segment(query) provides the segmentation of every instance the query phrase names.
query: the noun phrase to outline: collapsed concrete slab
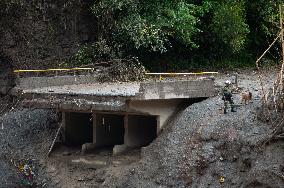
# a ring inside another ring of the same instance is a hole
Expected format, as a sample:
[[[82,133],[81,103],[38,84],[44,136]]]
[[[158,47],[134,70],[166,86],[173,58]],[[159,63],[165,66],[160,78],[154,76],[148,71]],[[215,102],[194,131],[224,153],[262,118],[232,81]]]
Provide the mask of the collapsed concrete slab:
[[[34,88],[34,84],[29,89],[25,81],[25,89],[19,89],[18,93],[20,92],[25,106],[39,108],[54,108],[62,112],[62,117],[65,133],[65,142],[71,145],[81,145],[85,143],[92,143],[97,147],[120,145],[124,145],[127,147],[139,147],[147,145],[154,140],[161,131],[168,121],[177,111],[180,105],[186,103],[189,105],[215,95],[214,79],[198,79],[196,80],[188,80],[161,82],[109,83],[94,83],[44,87]]]

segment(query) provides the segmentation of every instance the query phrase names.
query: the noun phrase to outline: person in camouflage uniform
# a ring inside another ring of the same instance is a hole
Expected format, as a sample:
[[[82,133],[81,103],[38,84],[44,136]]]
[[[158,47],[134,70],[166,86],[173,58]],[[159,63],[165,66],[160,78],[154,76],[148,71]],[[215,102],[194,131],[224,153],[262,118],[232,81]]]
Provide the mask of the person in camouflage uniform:
[[[229,103],[230,104],[231,110],[231,112],[236,112],[234,102],[232,96],[232,92],[231,83],[228,79],[225,83],[225,85],[223,89],[223,93],[222,100],[224,100],[224,114],[226,114],[229,107]]]

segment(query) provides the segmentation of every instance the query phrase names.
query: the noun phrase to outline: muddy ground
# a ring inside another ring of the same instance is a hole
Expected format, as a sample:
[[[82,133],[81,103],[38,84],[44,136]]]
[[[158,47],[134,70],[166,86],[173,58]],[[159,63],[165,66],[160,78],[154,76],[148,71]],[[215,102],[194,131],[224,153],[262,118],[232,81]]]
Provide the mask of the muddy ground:
[[[20,185],[22,177],[17,165],[22,161],[29,161],[35,173],[34,181],[38,187],[142,187],[268,187],[284,187],[284,141],[280,139],[266,142],[271,137],[273,129],[273,123],[260,121],[258,117],[258,111],[260,107],[261,89],[256,72],[251,71],[241,72],[239,76],[240,86],[253,92],[253,101],[247,105],[242,105],[237,108],[237,113],[230,112],[225,115],[221,112],[223,104],[220,95],[192,105],[180,111],[175,118],[171,120],[157,139],[147,147],[116,156],[112,156],[111,149],[107,148],[86,155],[82,155],[79,148],[70,148],[58,144],[51,156],[47,158],[48,149],[55,134],[59,119],[57,113],[49,110],[27,109],[16,109],[0,117],[0,159],[0,187],[14,187]],[[269,86],[274,80],[275,71],[266,71],[264,75],[266,79],[265,84]],[[220,88],[226,78],[230,78],[230,74],[223,74],[216,77],[216,83]],[[239,94],[233,96],[238,105],[240,101]]]

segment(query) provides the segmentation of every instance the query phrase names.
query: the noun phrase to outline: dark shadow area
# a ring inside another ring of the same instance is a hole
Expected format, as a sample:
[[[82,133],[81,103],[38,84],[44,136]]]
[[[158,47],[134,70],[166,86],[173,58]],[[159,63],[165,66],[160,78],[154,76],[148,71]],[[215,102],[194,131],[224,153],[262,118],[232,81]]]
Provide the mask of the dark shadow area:
[[[96,117],[96,146],[110,146],[119,145],[124,143],[124,132],[125,134],[124,125],[124,116],[122,115],[108,114],[97,114]]]
[[[65,137],[66,145],[73,146],[77,146],[81,145],[85,143],[91,143],[93,140],[93,125],[92,114],[90,113],[82,113],[66,112],[65,117],[66,124],[65,133]]]
[[[127,138],[127,145],[133,147],[140,147],[145,146],[151,143],[157,136],[157,117],[155,116],[132,115],[129,115],[128,118],[128,134],[126,140]]]

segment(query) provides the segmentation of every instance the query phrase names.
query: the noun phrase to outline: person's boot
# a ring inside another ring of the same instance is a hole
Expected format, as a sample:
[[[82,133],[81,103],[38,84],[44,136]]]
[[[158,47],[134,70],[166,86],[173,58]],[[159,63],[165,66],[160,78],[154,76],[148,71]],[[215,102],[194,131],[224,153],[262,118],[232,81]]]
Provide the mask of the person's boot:
[[[224,100],[224,114],[227,114],[228,106],[228,104],[226,100]]]
[[[227,110],[228,109],[224,108],[224,114],[227,114]]]
[[[235,108],[232,107],[231,110],[231,112],[236,112]]]

